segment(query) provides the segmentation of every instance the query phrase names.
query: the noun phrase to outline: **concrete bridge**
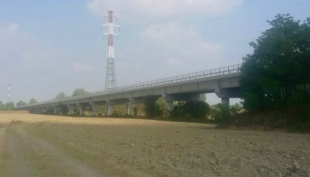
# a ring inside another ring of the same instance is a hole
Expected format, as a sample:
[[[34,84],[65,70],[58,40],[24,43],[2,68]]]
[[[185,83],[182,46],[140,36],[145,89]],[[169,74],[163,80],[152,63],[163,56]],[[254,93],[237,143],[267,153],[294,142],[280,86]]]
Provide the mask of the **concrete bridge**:
[[[69,113],[72,114],[74,110],[78,110],[82,114],[84,107],[90,107],[93,113],[96,114],[96,106],[107,106],[108,111],[108,115],[113,114],[113,105],[121,104],[126,105],[127,114],[130,115],[130,105],[136,107],[138,104],[143,102],[143,98],[150,95],[164,98],[168,104],[168,111],[172,111],[172,101],[186,101],[197,100],[200,94],[209,93],[215,93],[221,100],[222,104],[229,104],[229,98],[240,98],[240,94],[239,81],[241,73],[240,72],[240,64],[229,66],[213,69],[176,76],[139,83],[127,86],[119,87],[117,89],[109,91],[99,91],[79,96],[47,101],[34,104],[30,104],[17,107],[18,110],[31,110],[37,113],[45,113],[48,109],[52,109],[56,113],[60,110],[60,105],[69,107]]]

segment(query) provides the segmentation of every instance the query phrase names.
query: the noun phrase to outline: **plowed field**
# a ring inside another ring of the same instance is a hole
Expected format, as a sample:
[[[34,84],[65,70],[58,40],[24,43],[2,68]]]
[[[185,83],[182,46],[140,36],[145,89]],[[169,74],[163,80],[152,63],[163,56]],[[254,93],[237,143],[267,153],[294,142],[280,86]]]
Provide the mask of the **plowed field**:
[[[310,176],[310,135],[267,132],[220,130],[214,129],[213,125],[190,123],[182,123],[133,119],[87,118],[76,118],[56,116],[34,115],[21,112],[17,113],[4,112],[0,114],[0,176],[95,176],[117,177],[126,176],[138,177],[147,176],[187,177],[194,176]]]

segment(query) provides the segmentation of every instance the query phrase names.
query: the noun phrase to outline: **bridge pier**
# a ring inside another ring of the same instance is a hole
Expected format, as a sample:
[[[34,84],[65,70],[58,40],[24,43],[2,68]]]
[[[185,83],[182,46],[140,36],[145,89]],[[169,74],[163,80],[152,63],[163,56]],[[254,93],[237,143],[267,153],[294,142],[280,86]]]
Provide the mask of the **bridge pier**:
[[[110,105],[109,103],[108,108],[108,114],[109,116],[113,114],[114,112],[113,105]]]
[[[54,114],[57,114],[57,107],[56,106],[52,106]]]
[[[168,115],[166,116],[170,117],[171,113],[173,110],[173,101],[167,101],[167,108],[168,112],[167,113]]]
[[[221,98],[221,104],[225,105],[229,105],[229,98],[227,97],[223,97],[225,98]]]
[[[133,104],[133,116],[136,117],[138,116],[138,111],[137,104]]]
[[[40,113],[43,114],[45,113],[45,108],[43,107],[40,108]]]
[[[130,103],[127,103],[126,106],[126,114],[129,115],[130,115]]]
[[[77,107],[77,109],[79,113],[80,116],[83,116],[83,109],[82,105],[81,105],[78,103],[76,103]]]
[[[69,111],[69,115],[72,115],[74,112],[74,108],[69,104],[65,105],[68,107]]]
[[[91,100],[89,103],[92,110],[92,114],[94,115],[98,114],[96,112],[96,107],[95,102],[94,104]]]

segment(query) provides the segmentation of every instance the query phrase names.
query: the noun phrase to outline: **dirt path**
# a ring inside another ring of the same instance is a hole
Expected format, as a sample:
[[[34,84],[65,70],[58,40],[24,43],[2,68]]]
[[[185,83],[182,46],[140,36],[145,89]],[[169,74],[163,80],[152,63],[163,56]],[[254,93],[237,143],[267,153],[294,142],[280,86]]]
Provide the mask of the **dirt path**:
[[[28,133],[24,130],[27,125],[19,121],[14,121],[4,126],[5,136],[5,143],[6,145],[4,150],[10,158],[9,162],[10,170],[7,175],[11,176],[13,173],[15,177],[24,176],[79,176],[83,177],[88,176],[97,177],[101,177],[105,175],[103,175],[87,166],[88,165],[71,157],[56,146],[50,142],[39,138]]]

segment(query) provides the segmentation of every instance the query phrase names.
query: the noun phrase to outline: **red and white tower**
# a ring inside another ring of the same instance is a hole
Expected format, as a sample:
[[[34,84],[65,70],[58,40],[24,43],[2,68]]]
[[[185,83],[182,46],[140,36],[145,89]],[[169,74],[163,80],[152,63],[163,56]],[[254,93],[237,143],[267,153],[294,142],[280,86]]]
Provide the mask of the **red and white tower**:
[[[116,80],[115,66],[114,59],[114,36],[118,34],[114,33],[114,28],[117,27],[119,28],[119,26],[114,24],[113,21],[114,19],[117,20],[117,18],[113,16],[113,11],[108,11],[109,15],[108,18],[110,23],[102,25],[103,26],[108,27],[108,33],[105,33],[103,34],[108,36],[108,51],[107,66],[106,79],[105,90],[108,91],[115,89],[117,87]]]

